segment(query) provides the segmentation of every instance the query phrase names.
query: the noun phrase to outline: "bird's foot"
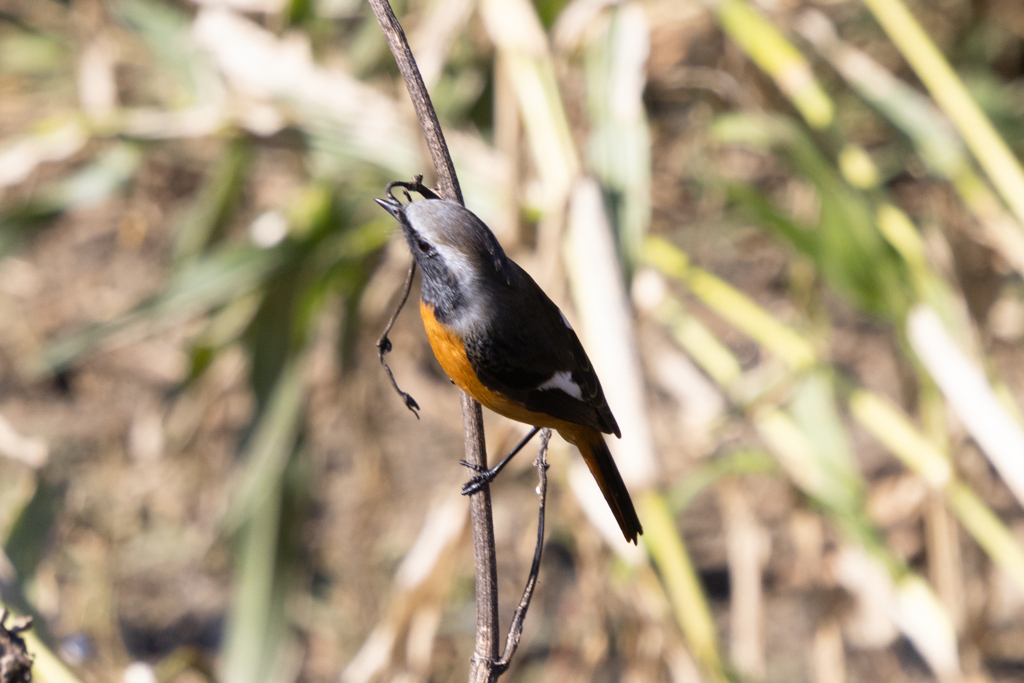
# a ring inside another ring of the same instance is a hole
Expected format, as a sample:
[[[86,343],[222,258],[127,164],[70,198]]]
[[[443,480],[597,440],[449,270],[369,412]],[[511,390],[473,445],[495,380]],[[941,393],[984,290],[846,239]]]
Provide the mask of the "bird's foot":
[[[478,465],[461,459],[460,464],[478,473],[478,474],[470,478],[463,486],[461,490],[462,495],[470,495],[479,491],[486,485],[492,482],[497,475],[497,469],[486,470]]]

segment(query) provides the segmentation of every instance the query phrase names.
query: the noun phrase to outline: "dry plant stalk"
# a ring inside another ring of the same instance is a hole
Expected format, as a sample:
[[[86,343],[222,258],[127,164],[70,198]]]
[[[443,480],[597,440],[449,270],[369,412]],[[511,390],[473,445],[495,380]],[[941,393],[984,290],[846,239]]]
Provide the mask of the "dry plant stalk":
[[[489,681],[490,662],[497,658],[497,586],[495,546],[489,486],[484,485],[470,500],[471,522],[474,543],[477,617],[476,642],[470,673],[470,681]],[[440,125],[400,23],[386,0],[370,0],[370,4],[379,23],[406,85],[425,136],[435,169],[441,197],[464,203],[454,168]],[[464,392],[461,400],[463,419],[466,461],[483,471],[487,469],[486,451],[481,406]]]
[[[537,465],[541,482],[538,491],[541,498],[537,546],[530,577],[509,631],[504,655],[498,660],[498,615],[496,557],[490,491],[486,480],[470,497],[471,524],[474,544],[477,622],[476,627],[476,642],[469,673],[469,683],[493,682],[506,670],[518,644],[523,624],[538,574],[543,543],[544,507],[546,488],[546,452],[550,432],[544,429]],[[455,170],[435,111],[403,30],[387,0],[369,0],[406,85],[425,136],[435,169],[441,197],[464,204]],[[481,406],[463,391],[461,399],[466,457],[465,462],[473,470],[484,473],[488,468]]]

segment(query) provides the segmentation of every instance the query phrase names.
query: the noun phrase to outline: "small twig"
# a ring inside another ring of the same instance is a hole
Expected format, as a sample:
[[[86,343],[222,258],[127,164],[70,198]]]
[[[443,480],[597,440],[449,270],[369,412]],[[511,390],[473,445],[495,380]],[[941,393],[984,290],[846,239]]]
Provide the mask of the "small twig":
[[[396,181],[389,182],[386,186],[385,191],[387,195],[390,199],[396,199],[391,191],[395,187],[402,187],[407,201],[411,201],[408,191],[412,191],[417,193],[427,199],[439,199],[438,195],[432,190],[422,183],[423,177],[421,174],[415,174],[413,178],[412,182]]]
[[[547,474],[548,464],[546,458],[548,444],[551,434],[550,430],[546,428],[541,431],[541,443],[535,463],[538,473],[539,482],[537,490],[539,498],[539,507],[537,541],[530,573],[520,602],[513,616],[501,658],[493,664],[493,673],[496,678],[508,669],[511,659],[515,653],[521,638],[524,622],[539,575],[544,539]]]
[[[420,407],[410,394],[401,390],[385,358],[385,354],[389,353],[392,349],[392,344],[388,336],[400,312],[404,306],[409,296],[416,268],[415,260],[409,268],[400,300],[383,333],[376,343],[379,353],[379,358],[395,390],[403,399],[407,408],[419,419],[418,411]]]
[[[418,411],[420,407],[410,394],[401,390],[397,384],[393,373],[384,356],[392,350],[392,344],[388,336],[397,318],[408,299],[416,269],[415,260],[410,266],[403,288],[400,300],[383,333],[376,343],[379,353],[379,358],[386,371],[394,389],[402,398],[407,408],[419,419]],[[389,182],[385,189],[385,193],[390,199],[395,200],[392,190],[395,186],[402,187],[407,201],[412,202],[409,191],[413,191],[428,199],[438,199],[437,195],[433,191],[422,184],[423,175],[415,175],[411,183],[402,181]]]

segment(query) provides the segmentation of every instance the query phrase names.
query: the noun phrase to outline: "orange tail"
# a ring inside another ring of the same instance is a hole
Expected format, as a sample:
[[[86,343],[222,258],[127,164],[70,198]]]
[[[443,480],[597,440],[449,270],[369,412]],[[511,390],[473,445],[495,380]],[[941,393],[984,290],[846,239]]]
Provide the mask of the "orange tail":
[[[568,441],[576,445],[598,484],[618,523],[627,541],[636,544],[637,538],[643,531],[631,498],[601,433],[593,428],[579,427],[571,431],[567,430],[558,432]]]

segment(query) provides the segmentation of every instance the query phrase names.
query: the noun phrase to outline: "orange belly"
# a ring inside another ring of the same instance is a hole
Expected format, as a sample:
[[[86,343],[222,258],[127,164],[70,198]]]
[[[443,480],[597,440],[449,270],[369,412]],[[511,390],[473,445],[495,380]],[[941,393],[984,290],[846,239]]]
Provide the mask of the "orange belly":
[[[429,341],[436,357],[444,370],[454,383],[482,405],[495,412],[516,421],[531,425],[556,429],[572,442],[563,431],[575,432],[577,426],[543,413],[534,412],[486,387],[480,382],[467,357],[464,344],[458,335],[435,318],[432,305],[421,300],[420,310]]]

